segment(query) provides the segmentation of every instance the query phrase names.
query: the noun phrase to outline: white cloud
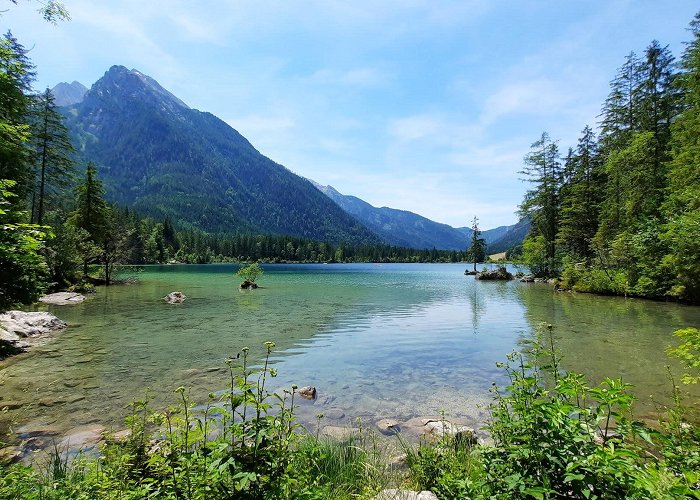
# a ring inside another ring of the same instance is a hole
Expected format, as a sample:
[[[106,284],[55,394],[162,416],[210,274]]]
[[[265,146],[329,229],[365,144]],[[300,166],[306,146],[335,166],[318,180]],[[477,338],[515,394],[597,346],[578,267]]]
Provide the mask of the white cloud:
[[[413,141],[436,135],[444,127],[441,120],[433,116],[427,115],[417,115],[393,120],[389,125],[389,134],[401,142]]]

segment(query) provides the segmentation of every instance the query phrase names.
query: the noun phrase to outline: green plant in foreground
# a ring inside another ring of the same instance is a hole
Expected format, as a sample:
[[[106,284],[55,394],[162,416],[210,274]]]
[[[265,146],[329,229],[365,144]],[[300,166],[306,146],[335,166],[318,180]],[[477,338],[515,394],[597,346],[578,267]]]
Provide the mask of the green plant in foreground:
[[[480,446],[444,435],[415,447],[400,439],[409,469],[402,478],[387,464],[387,446],[364,428],[338,442],[303,431],[293,418],[296,387],[277,393],[267,391],[269,380],[277,375],[269,360],[274,344],[266,343],[266,355],[260,368],[250,368],[247,347],[228,360],[230,385],[219,394],[210,393],[204,405],[194,406],[185,387],[176,389],[177,403],[163,411],[152,411],[147,398],[132,404],[133,412],[127,421],[131,433],[125,440],[110,435],[100,457],[80,457],[69,463],[61,449],[54,449],[43,470],[17,465],[0,468],[0,498],[17,499],[173,498],[196,499],[340,499],[371,498],[390,483],[416,489],[430,489],[443,499],[508,499],[531,498],[638,499],[700,498],[700,431],[689,422],[674,383],[674,406],[666,409],[660,431],[652,430],[631,419],[632,398],[628,393],[629,385],[607,378],[598,387],[589,387],[581,375],[562,372],[555,352],[553,328],[547,324],[524,352],[511,354],[502,366],[509,378],[509,385],[501,390],[494,386],[489,429],[494,443]]]
[[[667,348],[668,355],[680,359],[685,364],[687,368],[698,374],[694,375],[689,373],[684,374],[682,381],[686,384],[700,383],[700,329],[696,328],[685,328],[674,331],[674,335],[682,340],[681,344],[674,348]]]

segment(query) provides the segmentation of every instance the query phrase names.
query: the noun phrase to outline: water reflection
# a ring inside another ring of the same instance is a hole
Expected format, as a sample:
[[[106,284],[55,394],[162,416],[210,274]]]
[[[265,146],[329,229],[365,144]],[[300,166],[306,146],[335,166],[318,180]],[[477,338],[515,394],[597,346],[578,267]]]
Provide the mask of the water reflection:
[[[659,303],[555,293],[548,286],[515,282],[481,282],[463,274],[463,265],[266,265],[261,289],[239,292],[233,266],[208,266],[168,266],[146,268],[138,285],[104,289],[85,303],[68,308],[48,307],[72,326],[48,345],[0,365],[1,404],[12,408],[0,417],[0,426],[13,430],[49,429],[57,435],[88,423],[119,427],[129,402],[151,387],[156,408],[173,403],[173,390],[180,385],[191,386],[194,399],[204,399],[208,392],[227,386],[223,360],[249,345],[252,359],[261,359],[264,340],[276,341],[277,386],[316,385],[320,398],[300,408],[301,417],[312,422],[319,410],[336,416],[338,421],[387,417],[400,419],[446,412],[479,425],[485,419],[491,382],[504,383],[504,374],[494,366],[542,321],[556,324],[557,342],[564,356],[564,367],[599,379],[606,375],[620,376],[638,386],[640,394],[667,392],[663,366],[669,362],[663,352],[675,327],[700,324],[700,310]],[[189,299],[178,305],[166,305],[159,299],[174,290],[183,291]]]

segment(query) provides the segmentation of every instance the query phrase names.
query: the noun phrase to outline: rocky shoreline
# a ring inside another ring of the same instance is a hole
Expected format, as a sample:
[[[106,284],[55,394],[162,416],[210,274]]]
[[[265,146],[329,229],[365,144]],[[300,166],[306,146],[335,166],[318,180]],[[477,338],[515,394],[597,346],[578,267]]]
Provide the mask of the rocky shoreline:
[[[0,360],[15,354],[26,352],[29,348],[42,343],[49,334],[60,331],[66,328],[67,324],[49,312],[27,312],[14,310],[0,314]]]

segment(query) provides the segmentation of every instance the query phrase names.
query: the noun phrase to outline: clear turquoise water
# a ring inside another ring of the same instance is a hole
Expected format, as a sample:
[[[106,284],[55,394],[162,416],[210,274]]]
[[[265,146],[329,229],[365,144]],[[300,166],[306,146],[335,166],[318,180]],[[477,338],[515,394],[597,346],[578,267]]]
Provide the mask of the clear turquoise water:
[[[258,363],[266,340],[277,343],[273,360],[279,373],[271,388],[314,385],[320,395],[315,403],[304,403],[299,411],[300,419],[311,422],[319,411],[335,416],[340,423],[389,417],[399,420],[444,412],[480,426],[485,420],[491,382],[504,383],[503,373],[494,365],[531,336],[539,321],[554,323],[556,342],[564,356],[563,367],[587,374],[593,381],[618,376],[635,385],[642,417],[654,412],[649,396],[665,401],[670,390],[665,365],[678,375],[680,367],[664,355],[664,347],[674,343],[673,330],[685,326],[700,326],[700,308],[638,300],[553,292],[549,286],[514,282],[480,282],[463,275],[465,264],[407,264],[387,265],[361,264],[353,265],[268,265],[259,290],[241,291],[232,265],[174,266],[148,266],[136,285],[105,287],[80,306],[36,306],[52,312],[69,323],[69,328],[41,347],[0,364],[0,404],[13,408],[0,415],[0,427],[11,436],[27,437],[42,429],[57,437],[89,424],[120,428],[129,403],[151,388],[154,408],[176,402],[174,391],[180,384],[190,387],[195,400],[225,386],[224,360],[247,345]],[[160,298],[177,289],[188,296],[184,304],[167,305]]]

